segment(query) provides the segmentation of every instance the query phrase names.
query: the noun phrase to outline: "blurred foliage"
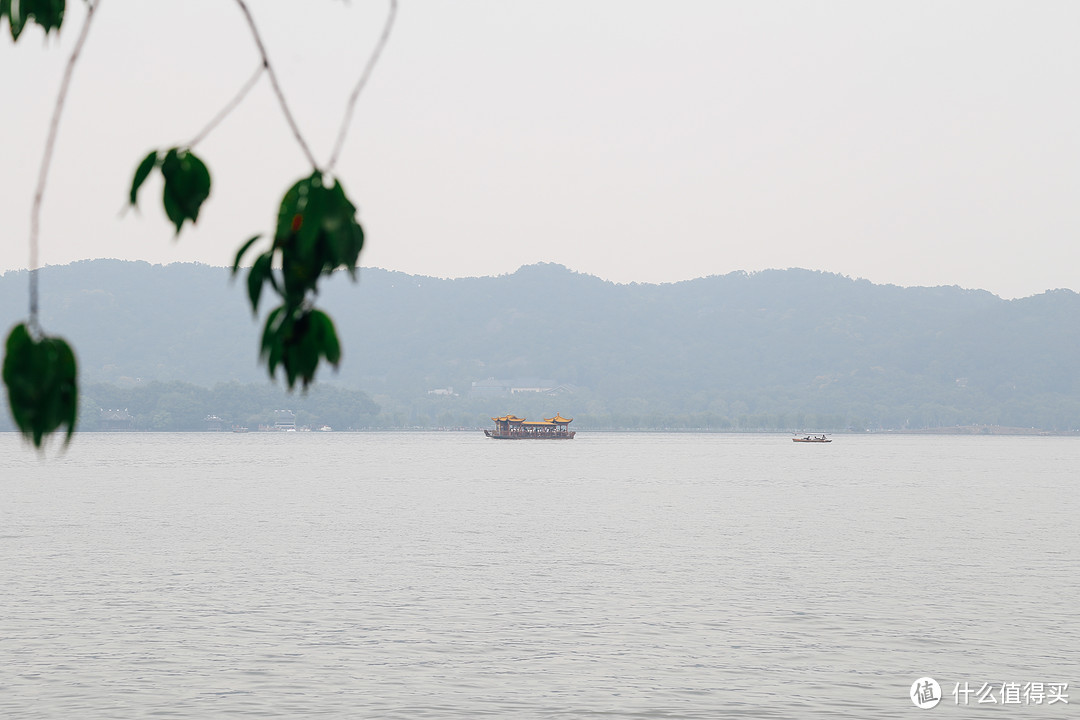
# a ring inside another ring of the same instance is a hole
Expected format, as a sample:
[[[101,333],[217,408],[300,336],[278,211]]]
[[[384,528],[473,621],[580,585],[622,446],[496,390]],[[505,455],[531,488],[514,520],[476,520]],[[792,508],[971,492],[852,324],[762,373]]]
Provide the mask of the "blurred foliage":
[[[320,170],[292,185],[282,200],[274,239],[269,249],[257,256],[249,270],[246,284],[253,313],[257,313],[263,290],[267,286],[281,297],[282,304],[269,313],[265,323],[261,343],[261,354],[272,378],[280,365],[290,390],[299,379],[305,390],[312,381],[321,359],[336,368],[340,363],[341,349],[335,327],[329,316],[313,307],[319,280],[343,268],[355,281],[358,257],[364,243],[364,233],[355,216],[356,208],[347,197],[341,184],[333,179],[328,185]],[[233,275],[239,274],[244,256],[261,237],[256,235],[240,247],[232,268]]]
[[[152,151],[141,161],[136,170],[129,195],[130,206],[137,206],[137,196],[139,189],[155,168],[160,170],[163,180],[162,202],[165,213],[179,234],[184,222],[196,223],[202,205],[210,195],[211,177],[205,164],[190,150],[175,147],[164,151]]]
[[[46,436],[66,426],[68,441],[75,427],[78,401],[77,368],[75,356],[69,345],[62,339],[40,335],[24,324],[18,324],[11,331],[6,342],[3,366],[3,379],[8,392],[9,407],[18,430],[40,450]]]
[[[320,280],[344,268],[355,281],[357,261],[365,239],[353,205],[340,183],[315,166],[311,175],[296,182],[282,199],[272,246],[256,258],[247,282],[252,310],[256,313],[264,286],[269,286],[283,302],[267,316],[260,342],[260,355],[272,379],[280,366],[289,391],[299,382],[306,392],[323,360],[337,369],[342,359],[341,344],[331,317],[313,306]],[[18,426],[40,447],[43,437],[66,423],[69,437],[74,427],[78,394],[74,354],[65,341],[50,337],[34,338],[26,330],[27,325],[18,325],[9,338],[3,372],[12,414]],[[149,152],[136,167],[127,200],[136,207],[141,187],[156,169],[162,177],[162,208],[179,236],[186,222],[196,223],[202,206],[210,196],[212,181],[208,166],[187,147],[181,146]],[[65,0],[0,0],[0,19],[7,18],[12,39],[17,42],[27,23],[37,23],[48,33],[61,27],[65,9]],[[34,206],[36,214],[67,86],[87,25],[69,63],[44,156],[41,187]],[[273,77],[268,57],[245,5],[241,3],[262,56],[262,66],[253,81],[264,71]],[[296,138],[314,167],[315,163],[291,117],[275,79],[274,86]],[[31,286],[29,328],[38,326],[36,285]],[[239,272],[243,256],[258,239],[259,235],[241,245],[232,272]],[[372,62],[386,38],[397,6],[393,2],[387,25]],[[252,86],[250,82],[224,111],[226,115]],[[363,78],[351,97],[347,117],[364,82]],[[224,115],[220,114],[198,138],[202,138]],[[31,248],[36,248],[36,231],[31,231]],[[338,149],[344,137],[346,123],[338,140]]]
[[[63,20],[65,9],[65,0],[0,0],[0,20],[6,17],[9,22],[10,33],[13,41],[17,41],[27,23],[32,22],[41,26],[47,35],[54,30],[59,31]]]

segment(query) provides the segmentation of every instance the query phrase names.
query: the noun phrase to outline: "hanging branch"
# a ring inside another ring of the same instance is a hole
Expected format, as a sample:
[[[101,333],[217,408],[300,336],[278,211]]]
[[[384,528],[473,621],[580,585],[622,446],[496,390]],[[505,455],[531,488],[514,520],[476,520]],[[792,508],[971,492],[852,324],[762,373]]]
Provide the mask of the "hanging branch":
[[[283,113],[302,151],[313,168],[319,168],[291,113],[279,84],[277,77],[270,64],[269,58],[252,16],[244,0],[236,0],[251,30],[255,42],[261,57],[263,66],[269,77],[274,91],[278,99]]]
[[[390,12],[379,40],[348,100],[344,119],[328,166],[325,171],[315,162],[290,113],[251,16],[243,0],[237,0],[248,21],[281,106],[297,140],[312,164],[314,172],[296,183],[286,192],[279,209],[277,225],[270,248],[256,257],[248,273],[247,284],[253,313],[257,313],[260,297],[267,286],[280,297],[282,304],[267,315],[260,346],[260,355],[273,379],[281,367],[290,391],[298,382],[305,391],[314,379],[318,366],[324,361],[336,368],[342,357],[341,346],[331,318],[313,305],[320,278],[344,268],[355,281],[358,257],[364,243],[364,232],[356,217],[356,208],[337,179],[323,177],[335,164],[343,143],[357,99],[387,41],[396,14],[397,0],[390,0]],[[245,255],[262,236],[256,235],[240,247],[233,266],[233,274],[238,273]],[[280,281],[275,276],[274,267],[280,267]]]
[[[236,0],[247,22],[261,58],[260,65],[236,95],[187,146],[151,150],[136,167],[128,202],[135,206],[140,186],[156,168],[163,176],[163,208],[179,234],[185,222],[196,223],[201,206],[210,195],[211,179],[207,166],[191,151],[240,104],[265,71],[294,136],[314,172],[293,185],[282,200],[270,249],[258,256],[248,276],[249,299],[255,312],[264,286],[279,294],[283,304],[269,313],[262,337],[260,353],[272,378],[281,367],[290,390],[298,383],[306,390],[322,362],[338,367],[343,353],[331,318],[313,305],[320,278],[343,268],[356,280],[357,261],[364,242],[364,232],[356,217],[356,207],[337,180],[324,177],[290,110],[245,0]],[[6,340],[2,376],[15,424],[40,450],[46,437],[66,426],[69,440],[77,421],[78,379],[75,353],[63,338],[45,336],[39,326],[38,268],[41,207],[62,112],[74,70],[101,0],[86,0],[87,15],[64,72],[50,124],[31,211],[30,234],[30,319],[14,327]],[[356,103],[388,39],[396,14],[398,0],[390,0],[389,14],[379,40],[349,98],[328,168],[332,168],[340,155]],[[16,14],[11,13],[12,0],[0,0],[0,16],[7,17],[16,40],[27,18],[32,18],[47,31],[60,28],[64,5],[63,0],[41,0],[45,3],[32,14],[16,2]],[[232,269],[235,275],[245,254],[261,236],[256,235],[240,248]],[[279,261],[281,281],[274,278]]]
[[[200,142],[238,106],[255,85],[261,76],[263,72],[267,71],[268,67],[264,62],[258,66],[256,70],[250,78],[231,101],[209,122],[207,126],[196,135],[187,145],[187,149],[192,149]]]
[[[51,120],[32,205],[30,227],[30,274],[29,327],[33,333],[40,334],[40,327],[38,321],[39,302],[38,297],[39,242],[40,214],[50,164],[58,133],[60,119],[75,66],[86,40],[95,12],[102,1],[91,2],[87,0],[87,15],[66,66]]]
[[[326,168],[328,172],[332,171],[341,152],[358,98],[362,90],[365,86],[388,40],[396,15],[398,4],[397,0],[390,0],[390,8],[386,22],[379,40],[347,102],[346,111],[330,158]]]

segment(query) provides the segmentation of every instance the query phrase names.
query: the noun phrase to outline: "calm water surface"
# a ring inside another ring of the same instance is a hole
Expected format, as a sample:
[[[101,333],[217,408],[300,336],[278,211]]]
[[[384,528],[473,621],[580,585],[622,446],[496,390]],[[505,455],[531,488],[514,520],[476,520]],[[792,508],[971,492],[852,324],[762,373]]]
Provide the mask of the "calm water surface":
[[[1004,717],[1075,717],[1080,700],[1080,531],[1080,438],[842,436],[829,445],[795,444],[783,435],[580,434],[573,442],[497,442],[475,433],[420,434],[80,434],[65,455],[42,462],[12,434],[0,434],[0,718],[297,717],[384,718],[703,718],[910,717],[924,714],[907,698],[912,681],[927,674],[939,680],[946,698],[933,712],[958,717],[995,709]],[[957,705],[950,691],[960,683],[1069,682],[1070,705]]]

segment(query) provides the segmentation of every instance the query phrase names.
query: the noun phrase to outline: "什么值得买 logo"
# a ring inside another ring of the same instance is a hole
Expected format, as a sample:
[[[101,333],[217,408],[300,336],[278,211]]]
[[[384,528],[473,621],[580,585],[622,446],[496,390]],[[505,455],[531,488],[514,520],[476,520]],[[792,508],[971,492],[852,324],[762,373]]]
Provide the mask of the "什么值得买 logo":
[[[941,689],[939,684],[931,677],[922,677],[912,683],[909,694],[913,704],[922,709],[928,709],[936,707],[941,702]]]

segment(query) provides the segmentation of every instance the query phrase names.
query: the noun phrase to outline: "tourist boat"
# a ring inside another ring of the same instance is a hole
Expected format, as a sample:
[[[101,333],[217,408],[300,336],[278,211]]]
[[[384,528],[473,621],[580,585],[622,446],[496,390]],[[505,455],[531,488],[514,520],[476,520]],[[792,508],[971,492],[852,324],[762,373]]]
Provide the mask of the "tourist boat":
[[[823,433],[821,436],[809,435],[801,437],[796,437],[792,438],[794,442],[823,443],[828,443],[833,441],[827,438]]]
[[[497,439],[573,439],[576,431],[569,431],[568,426],[572,419],[563,417],[557,413],[553,418],[546,418],[542,421],[530,421],[509,414],[501,417],[492,418],[495,424],[495,430],[484,430],[485,437]]]

